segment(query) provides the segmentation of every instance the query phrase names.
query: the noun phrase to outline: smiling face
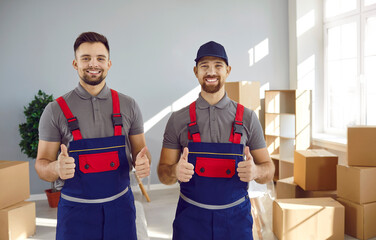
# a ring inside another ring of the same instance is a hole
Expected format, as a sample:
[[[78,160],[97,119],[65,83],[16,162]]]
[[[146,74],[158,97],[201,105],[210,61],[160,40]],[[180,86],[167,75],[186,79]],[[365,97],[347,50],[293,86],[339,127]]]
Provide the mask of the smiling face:
[[[231,70],[231,67],[226,65],[225,61],[221,58],[209,56],[200,59],[198,62],[196,67],[194,67],[194,72],[201,86],[203,91],[207,93],[216,93],[223,88],[225,82]]]
[[[82,84],[86,84],[94,86],[98,85],[103,82],[106,77],[109,70],[111,66],[111,62],[109,59],[109,54],[106,48],[103,43],[97,42],[85,42],[80,45],[77,49],[75,54],[75,58],[73,61],[73,67],[77,70],[80,80]]]

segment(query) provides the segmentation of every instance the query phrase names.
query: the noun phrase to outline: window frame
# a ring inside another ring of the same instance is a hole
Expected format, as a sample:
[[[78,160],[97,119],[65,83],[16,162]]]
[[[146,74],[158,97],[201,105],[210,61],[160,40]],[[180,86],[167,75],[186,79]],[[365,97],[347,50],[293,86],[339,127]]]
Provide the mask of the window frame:
[[[361,80],[361,84],[363,84],[363,88],[364,94],[362,100],[364,102],[363,107],[364,124],[366,124],[367,120],[367,104],[369,104],[367,100],[367,90],[366,92],[367,84],[365,78],[365,45],[366,35],[365,37],[366,29],[366,22],[367,18],[373,17],[376,18],[376,4],[374,4],[372,9],[368,7],[367,9],[361,17],[361,23],[363,27],[361,34],[362,41],[361,48],[361,58],[362,56],[361,63],[361,74],[360,72]]]
[[[338,136],[345,137],[347,133],[347,129],[338,129],[330,127],[329,118],[330,120],[329,113],[330,108],[329,105],[329,90],[328,67],[328,30],[331,28],[343,25],[348,23],[355,22],[357,27],[357,78],[356,78],[358,89],[358,93],[360,104],[360,120],[359,124],[366,125],[366,91],[364,83],[364,51],[366,19],[372,16],[376,18],[376,3],[366,7],[364,5],[364,0],[357,0],[357,8],[351,11],[332,17],[328,18],[325,16],[326,12],[326,0],[323,0],[323,33],[324,47],[323,60],[324,68],[323,66],[324,82],[323,86],[324,88],[324,112],[323,121],[324,119],[323,129],[324,133]],[[348,113],[351,114],[351,109]]]

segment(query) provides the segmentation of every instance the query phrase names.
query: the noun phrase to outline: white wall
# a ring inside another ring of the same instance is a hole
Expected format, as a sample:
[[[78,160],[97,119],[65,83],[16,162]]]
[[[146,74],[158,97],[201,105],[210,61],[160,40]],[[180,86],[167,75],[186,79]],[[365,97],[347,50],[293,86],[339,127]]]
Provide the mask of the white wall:
[[[312,0],[299,1],[297,0],[288,0],[289,10],[289,46],[290,74],[290,88],[294,89],[298,88],[303,89],[312,89],[313,91],[312,99],[313,121],[313,132],[321,132],[323,128],[323,115],[324,104],[323,100],[324,96],[323,75],[324,77],[323,62],[323,5],[322,1]]]
[[[109,40],[113,65],[107,78],[107,82],[110,87],[133,97],[140,104],[145,122],[173,103],[198,85],[192,71],[196,52],[200,45],[208,41],[213,40],[223,44],[227,51],[232,71],[228,81],[260,81],[261,85],[268,84],[270,89],[289,89],[288,0],[241,0],[232,2],[223,0],[187,1],[165,0],[158,1],[148,0],[88,1],[60,1],[38,0],[34,1],[2,0],[0,4],[0,62],[1,84],[0,107],[1,118],[0,125],[0,159],[30,161],[31,193],[41,193],[50,185],[38,178],[33,167],[35,160],[29,159],[20,152],[18,125],[25,121],[22,110],[40,89],[57,97],[74,88],[78,82],[77,75],[71,65],[73,58],[73,44],[77,36],[83,31],[96,31],[105,35]],[[146,133],[146,140],[153,157],[151,183],[159,183],[155,170],[158,163],[164,129],[169,113]],[[257,59],[251,67],[248,53],[249,49],[254,49]],[[268,42],[266,52],[258,47],[261,42]],[[259,60],[261,51],[265,52]]]

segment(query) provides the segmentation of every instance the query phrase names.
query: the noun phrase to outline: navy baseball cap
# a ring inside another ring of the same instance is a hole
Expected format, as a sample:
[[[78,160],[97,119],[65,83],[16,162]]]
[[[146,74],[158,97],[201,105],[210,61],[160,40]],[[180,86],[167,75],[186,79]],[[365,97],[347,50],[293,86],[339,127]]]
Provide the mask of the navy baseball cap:
[[[199,60],[203,57],[210,56],[222,58],[226,63],[228,66],[228,60],[226,52],[223,46],[220,44],[213,41],[211,41],[202,45],[199,49],[197,53],[197,56],[195,60],[196,64],[197,64]]]

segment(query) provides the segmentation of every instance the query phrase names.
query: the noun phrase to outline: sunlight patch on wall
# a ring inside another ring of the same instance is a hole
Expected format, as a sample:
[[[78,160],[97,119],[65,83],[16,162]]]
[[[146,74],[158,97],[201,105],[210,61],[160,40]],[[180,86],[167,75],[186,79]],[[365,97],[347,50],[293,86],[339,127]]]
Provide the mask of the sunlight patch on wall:
[[[165,108],[152,117],[144,123],[144,133],[148,132],[148,131],[170,113],[176,111],[177,111],[184,107],[188,105],[197,99],[198,95],[199,94],[201,90],[201,86],[199,85],[180,98],[172,103],[173,104]]]
[[[297,28],[296,33],[297,31],[297,37],[299,37],[309,30],[314,27],[315,23],[315,13],[313,9],[306,14],[297,20]]]
[[[171,106],[169,106],[167,107],[155,115],[147,121],[144,124],[144,130],[145,134],[147,132],[155,125],[171,112]]]
[[[267,37],[266,39],[261,42],[255,46],[255,63],[256,63],[265,57],[269,54],[269,41]]]
[[[298,89],[309,89],[313,90],[314,89],[315,79],[315,74],[316,76],[315,69],[315,55],[312,55],[298,65],[297,74],[298,74],[297,85]]]
[[[249,66],[253,66],[254,64],[258,62],[264,58],[268,55],[269,55],[269,41],[267,37],[253,48],[251,48],[248,50],[249,58]]]
[[[253,66],[254,64],[254,49],[252,48],[248,50],[249,58],[249,66]]]
[[[270,90],[270,83],[268,82],[264,84],[260,87],[260,99],[264,99],[265,97],[265,92],[266,90]]]
[[[188,105],[197,99],[198,96],[201,90],[201,85],[199,85],[193,89],[183,96],[177,100],[171,105],[173,113],[175,111],[177,111]]]

